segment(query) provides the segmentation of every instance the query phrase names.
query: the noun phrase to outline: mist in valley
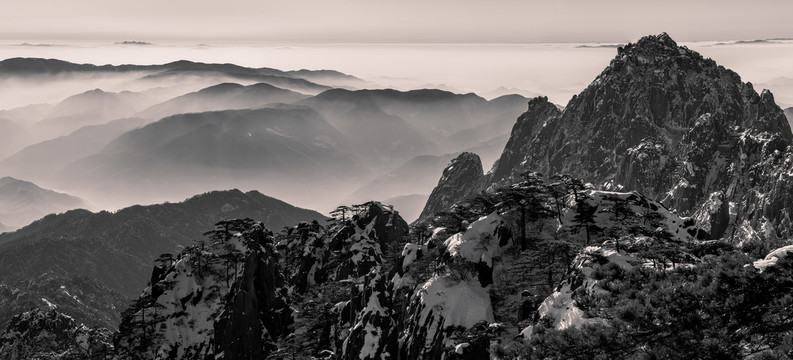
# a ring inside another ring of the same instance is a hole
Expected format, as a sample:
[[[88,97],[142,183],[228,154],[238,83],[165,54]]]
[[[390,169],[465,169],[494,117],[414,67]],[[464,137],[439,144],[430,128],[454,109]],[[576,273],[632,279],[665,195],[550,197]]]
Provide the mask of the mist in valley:
[[[410,204],[409,221],[435,185],[445,164],[462,151],[479,153],[486,172],[500,155],[516,118],[525,110],[527,97],[543,94],[560,106],[596,76],[604,61],[614,55],[616,44],[443,45],[376,44],[344,45],[285,45],[221,44],[196,46],[187,44],[24,46],[12,43],[0,46],[0,56],[38,56],[98,65],[78,65],[57,61],[23,60],[5,61],[0,68],[2,145],[0,149],[0,174],[78,197],[92,210],[116,210],[131,205],[181,201],[195,194],[220,189],[256,190],[302,207],[327,211],[340,204],[377,200]],[[759,87],[771,87],[779,104],[793,103],[789,96],[793,77],[783,60],[793,56],[793,43],[787,39],[767,42],[703,42],[687,44],[734,68]],[[744,56],[747,46],[766,56]]]

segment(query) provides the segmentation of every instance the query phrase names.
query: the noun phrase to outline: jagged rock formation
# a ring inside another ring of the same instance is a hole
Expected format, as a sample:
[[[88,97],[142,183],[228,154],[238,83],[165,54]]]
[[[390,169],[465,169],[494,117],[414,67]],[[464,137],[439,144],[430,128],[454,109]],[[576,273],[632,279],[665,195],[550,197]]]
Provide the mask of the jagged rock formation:
[[[557,116],[562,113],[556,106],[548,101],[547,97],[538,97],[531,99],[528,103],[528,111],[519,116],[511,132],[510,137],[503,151],[501,156],[488,175],[494,179],[503,179],[511,176],[515,170],[520,168],[521,163],[530,152],[531,142],[541,129],[544,129],[545,121],[553,117]]]
[[[760,97],[749,83],[742,83],[739,76],[695,52],[679,46],[666,34],[644,38],[619,50],[617,56],[601,74],[583,91],[569,102],[561,116],[548,120],[547,127],[551,128],[528,150],[526,168],[548,173],[569,173],[596,184],[612,181],[634,188],[641,184],[644,192],[656,197],[675,184],[674,179],[664,179],[664,163],[642,169],[653,173],[646,174],[639,170],[626,168],[623,164],[624,159],[638,158],[641,153],[652,154],[644,148],[656,149],[668,157],[685,155],[681,148],[692,143],[685,138],[687,134],[715,126],[703,124],[702,117],[708,114],[722,127],[740,134],[778,138],[788,142],[792,136],[781,112],[767,91]],[[709,161],[718,149],[713,148],[702,154]]]
[[[305,309],[295,314],[295,336],[288,341],[279,343],[279,355],[287,356],[293,354],[304,358],[332,353],[338,358],[354,358],[379,359],[383,356],[395,357],[396,351],[395,309],[389,280],[390,268],[409,231],[408,225],[394,209],[377,202],[370,202],[345,209],[328,228],[315,224],[303,223],[289,230],[278,244],[288,273],[295,274],[289,279],[294,295],[294,308]]]
[[[264,358],[273,350],[272,342],[285,333],[293,320],[286,296],[285,279],[278,266],[272,233],[261,224],[247,219],[220,222],[211,234],[211,243],[190,247],[174,259],[165,259],[164,270],[155,268],[154,281],[143,293],[134,306],[127,310],[114,340],[116,359],[139,358],[202,359],[210,356],[215,359]]]
[[[401,247],[408,230],[408,224],[390,207],[375,201],[350,208],[344,218],[325,226],[315,222],[303,222],[275,238],[265,227],[249,219],[222,221],[209,234],[209,240],[190,247],[177,257],[162,256],[152,274],[152,282],[133,306],[126,311],[114,341],[116,348],[115,357],[121,360],[133,355],[143,358],[200,359],[210,356],[217,359],[262,358],[295,355],[304,358],[334,353],[338,357],[380,359],[383,354],[396,354],[396,333],[393,329],[394,318],[387,267],[397,248]]]
[[[700,232],[693,220],[680,218],[661,204],[635,192],[624,193],[588,190],[566,195],[560,217],[551,216],[539,219],[527,225],[540,249],[520,250],[507,227],[515,221],[514,214],[492,212],[471,223],[464,232],[444,235],[441,228],[423,244],[407,243],[393,281],[397,299],[404,299],[400,337],[400,354],[401,358],[436,359],[443,355],[470,358],[492,353],[491,343],[498,342],[499,351],[517,356],[523,344],[512,339],[535,320],[534,313],[542,301],[543,289],[554,289],[564,268],[543,265],[564,257],[567,250],[584,248],[583,244],[599,244],[604,242],[623,250],[632,245],[638,248],[662,248],[661,244],[693,243]],[[573,310],[570,296],[567,303],[555,302],[554,306]],[[681,255],[673,258],[678,264],[691,259]],[[573,291],[581,286],[580,279],[573,279]],[[567,317],[581,316],[580,312]]]
[[[464,152],[459,155],[444,169],[441,177],[437,185],[430,195],[425,206],[420,215],[418,221],[426,220],[432,217],[435,213],[448,210],[451,205],[465,197],[477,191],[480,187],[480,182],[483,177],[483,170],[481,162],[477,155],[469,152]]]
[[[780,157],[793,138],[785,116],[768,90],[758,94],[750,83],[743,83],[738,75],[693,51],[677,45],[666,33],[647,37],[618,49],[618,54],[604,70],[584,91],[573,97],[560,114],[541,98],[532,100],[532,104],[515,127],[509,145],[485,182],[489,189],[516,181],[520,172],[533,171],[548,174],[567,174],[593,184],[597,189],[638,190],[684,216],[693,216],[710,238],[731,237],[740,242],[747,239],[783,238],[791,234],[789,201],[784,189],[791,186],[783,175],[789,168]]]
[[[72,360],[85,359],[104,359],[113,351],[110,343],[111,331],[101,328],[93,329],[77,323],[70,317],[53,310],[45,310],[38,307],[14,317],[4,332],[0,334],[0,359],[8,360],[37,359],[43,360],[48,359]]]

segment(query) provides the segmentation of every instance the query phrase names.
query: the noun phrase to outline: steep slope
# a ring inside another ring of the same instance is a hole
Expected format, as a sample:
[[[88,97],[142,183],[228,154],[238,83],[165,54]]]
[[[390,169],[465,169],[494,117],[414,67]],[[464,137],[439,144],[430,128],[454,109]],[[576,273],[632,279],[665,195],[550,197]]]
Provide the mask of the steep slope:
[[[175,252],[201,238],[204,231],[212,224],[223,219],[252,215],[258,217],[274,228],[281,228],[303,220],[324,220],[325,216],[314,211],[297,208],[276,199],[254,192],[243,193],[237,190],[214,192],[196,196],[181,203],[129,207],[113,213],[106,212],[94,213],[83,210],[70,211],[59,215],[51,215],[17,231],[0,235],[0,283],[29,293],[25,296],[40,305],[39,298],[45,298],[57,306],[68,307],[54,295],[61,294],[60,285],[64,285],[73,295],[77,295],[76,290],[69,287],[68,281],[85,278],[128,298],[137,296],[149,277],[152,261],[161,254]],[[66,312],[81,322],[91,324],[93,319],[117,319],[119,309],[113,309],[109,301],[107,306],[90,306],[83,311]],[[60,283],[56,281],[36,281],[33,288],[31,279],[53,273],[66,278]],[[7,298],[0,313],[9,314],[17,302]],[[102,293],[81,285],[87,298],[99,299],[93,296]],[[80,299],[84,303],[91,303],[92,299]]]
[[[5,225],[12,227],[21,227],[47,214],[58,213],[73,209],[86,207],[85,203],[80,198],[42,188],[30,182],[4,176],[0,181],[0,218]]]
[[[792,129],[793,127],[793,107],[789,107],[789,108],[784,109],[784,113],[788,121],[788,122],[791,126]]]
[[[174,114],[236,109],[249,109],[262,107],[268,104],[277,103],[291,103],[306,98],[307,96],[296,92],[278,88],[266,83],[261,83],[245,86],[233,83],[225,83],[203,89],[196,92],[186,94],[152,106],[136,115],[138,116],[155,119],[160,119]]]
[[[442,211],[446,211],[456,202],[465,197],[475,193],[482,186],[483,174],[482,164],[478,156],[472,153],[462,153],[450,162],[444,170],[440,179],[430,195],[419,217],[419,221],[429,219],[435,214]]]
[[[561,113],[555,105],[549,102],[546,97],[538,97],[531,99],[528,103],[528,111],[521,115],[513,127],[508,140],[504,148],[500,157],[489,174],[494,179],[502,179],[517,175],[512,172],[520,168],[521,163],[529,152],[529,148],[533,139],[543,129],[546,120],[559,115]]]

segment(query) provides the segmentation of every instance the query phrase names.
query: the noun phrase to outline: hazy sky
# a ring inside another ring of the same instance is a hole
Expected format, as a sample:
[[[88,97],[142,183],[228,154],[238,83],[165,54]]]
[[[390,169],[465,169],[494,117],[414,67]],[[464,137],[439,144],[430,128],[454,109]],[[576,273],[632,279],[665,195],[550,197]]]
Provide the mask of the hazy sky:
[[[0,13],[0,39],[97,39],[157,41],[167,39],[186,40],[251,40],[275,42],[353,42],[508,43],[564,42],[628,42],[647,34],[669,32],[679,41],[693,41],[793,37],[789,18],[793,10],[793,0],[726,1],[722,0],[650,1],[624,0],[554,0],[532,1],[500,0],[410,0],[390,1],[368,0],[292,0],[279,2],[256,0],[141,0],[131,1],[109,0],[1,0],[3,9]]]

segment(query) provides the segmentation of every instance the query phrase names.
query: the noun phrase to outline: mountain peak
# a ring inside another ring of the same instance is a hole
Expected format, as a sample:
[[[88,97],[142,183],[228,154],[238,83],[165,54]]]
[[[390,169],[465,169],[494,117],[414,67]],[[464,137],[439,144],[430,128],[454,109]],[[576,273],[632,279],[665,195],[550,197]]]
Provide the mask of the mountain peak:
[[[643,46],[666,47],[673,48],[678,46],[676,42],[665,32],[660,33],[662,34],[656,35],[650,35],[643,37],[637,42],[637,46]]]
[[[655,63],[659,60],[671,59],[681,56],[696,58],[698,60],[703,60],[703,57],[698,53],[687,48],[679,45],[665,32],[658,35],[649,35],[640,39],[635,43],[630,43],[624,46],[618,47],[618,55],[616,60],[631,60],[640,64]]]
[[[474,193],[476,189],[478,189],[483,178],[483,170],[480,158],[477,154],[469,152],[463,152],[451,161],[444,170],[438,184],[431,193],[419,218],[419,221],[428,220],[435,214],[439,212],[448,210],[451,205],[458,199],[462,198],[466,194]]]

